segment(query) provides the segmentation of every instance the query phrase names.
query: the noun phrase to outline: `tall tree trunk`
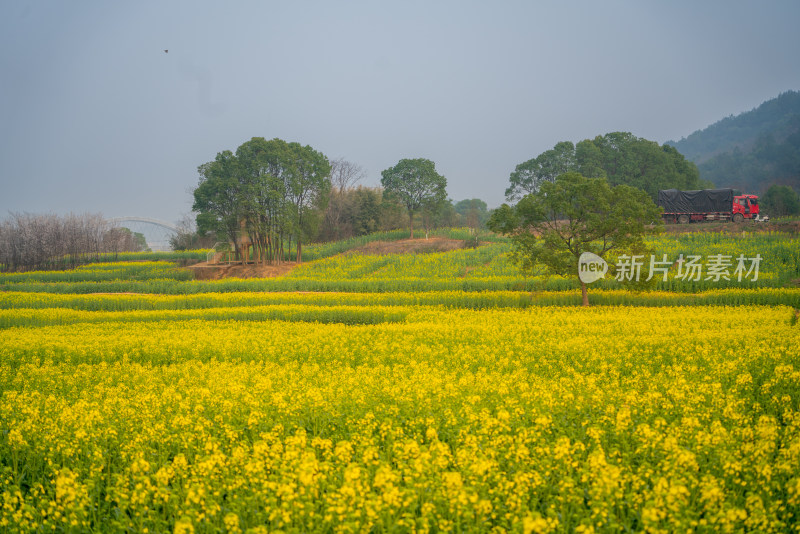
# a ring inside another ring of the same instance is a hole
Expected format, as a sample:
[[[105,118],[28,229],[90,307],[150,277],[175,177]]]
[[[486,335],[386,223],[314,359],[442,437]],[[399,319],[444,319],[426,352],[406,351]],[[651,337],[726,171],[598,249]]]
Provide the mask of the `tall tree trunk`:
[[[234,261],[239,261],[240,257],[240,246],[238,238],[234,235],[233,240],[234,248],[233,246],[234,252]]]
[[[410,209],[409,211],[409,219],[410,235],[410,239],[413,239],[413,218],[414,214]]]
[[[582,304],[585,308],[589,306],[588,292],[586,283],[581,282],[582,298]]]
[[[301,242],[299,238],[298,237],[297,248],[297,254],[296,263],[298,264],[302,262],[301,247]]]

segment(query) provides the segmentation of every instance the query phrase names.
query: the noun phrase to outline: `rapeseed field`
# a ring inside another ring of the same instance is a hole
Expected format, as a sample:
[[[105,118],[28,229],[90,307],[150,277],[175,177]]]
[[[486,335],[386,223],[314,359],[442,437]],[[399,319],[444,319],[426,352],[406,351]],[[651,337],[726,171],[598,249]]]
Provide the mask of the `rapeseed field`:
[[[17,291],[10,281],[0,293],[0,532],[580,532],[800,532],[800,330],[797,313],[800,290],[789,288],[733,288],[692,292],[593,291],[600,305],[584,310],[572,290],[533,293],[521,291],[417,291],[330,293],[195,292],[185,295],[93,295],[59,292]],[[162,263],[141,267],[168,284],[192,283]],[[65,275],[44,274],[60,285],[81,284]],[[403,258],[383,265],[387,273],[409,263]],[[137,268],[121,264],[95,269],[99,273]]]

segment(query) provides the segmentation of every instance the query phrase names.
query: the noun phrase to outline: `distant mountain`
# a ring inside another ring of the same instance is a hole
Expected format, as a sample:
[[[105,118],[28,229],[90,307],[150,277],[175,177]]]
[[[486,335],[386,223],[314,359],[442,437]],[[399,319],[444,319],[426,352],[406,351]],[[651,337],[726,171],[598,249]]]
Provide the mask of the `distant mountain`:
[[[750,111],[723,119],[678,141],[669,141],[665,143],[673,146],[688,159],[696,163],[702,179],[709,180],[718,187],[732,187],[743,191],[762,193],[772,184],[789,185],[800,191],[800,91],[788,91]]]

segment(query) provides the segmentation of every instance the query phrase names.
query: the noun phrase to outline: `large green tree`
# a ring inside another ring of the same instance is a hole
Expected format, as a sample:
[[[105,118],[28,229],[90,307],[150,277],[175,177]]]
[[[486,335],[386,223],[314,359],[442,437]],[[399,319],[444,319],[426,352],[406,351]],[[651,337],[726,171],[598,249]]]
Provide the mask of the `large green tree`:
[[[545,151],[536,157],[518,165],[510,176],[510,185],[505,192],[507,200],[513,201],[527,194],[534,193],[546,182],[554,182],[559,175],[576,170],[575,147],[570,141],[558,142],[553,149]]]
[[[455,203],[454,208],[455,212],[459,215],[461,224],[474,229],[483,228],[489,216],[489,212],[486,202],[480,199],[475,198],[473,199],[466,199]]]
[[[412,239],[413,237],[413,219],[415,214],[425,207],[435,207],[446,201],[446,181],[445,177],[437,173],[433,162],[427,159],[419,159],[402,159],[393,167],[382,171],[381,183],[387,196],[396,198],[406,207],[409,217],[409,226]]]
[[[234,245],[237,253],[239,249],[239,223],[243,215],[243,208],[240,203],[242,185],[239,179],[239,172],[238,161],[231,151],[226,150],[218,153],[213,161],[198,166],[199,182],[193,193],[194,199],[192,210],[197,213],[196,221],[199,234],[203,235],[211,232],[218,235],[227,237]]]
[[[256,261],[280,262],[290,247],[292,238],[296,238],[298,262],[301,258],[302,236],[314,234],[312,221],[320,220],[314,213],[323,209],[330,189],[330,166],[326,157],[310,147],[277,139],[267,140],[260,137],[255,137],[240,145],[235,154],[228,151],[220,152],[215,160],[199,166],[200,181],[194,193],[195,202],[193,209],[197,214],[198,229],[212,230],[224,235],[235,245],[238,253],[242,237],[246,235],[254,248]]]
[[[660,210],[644,191],[625,185],[611,186],[605,178],[587,178],[578,173],[570,172],[560,176],[553,182],[543,182],[538,192],[524,196],[514,207],[504,204],[493,212],[487,226],[494,231],[510,236],[514,246],[512,257],[525,272],[532,272],[539,266],[544,266],[549,272],[567,277],[578,277],[578,265],[581,254],[591,252],[603,258],[646,250],[642,238],[649,233],[657,232],[661,225]],[[587,284],[581,281],[583,306],[589,305]]]
[[[330,178],[331,166],[326,156],[307,145],[303,146],[298,143],[289,143],[292,160],[292,168],[289,178],[288,186],[289,196],[295,216],[295,232],[297,247],[297,263],[301,262],[301,255],[302,239],[315,235],[321,216],[321,212],[327,205],[331,188],[331,182]]]
[[[601,167],[611,185],[625,184],[644,190],[655,200],[659,190],[673,188],[681,190],[691,190],[709,188],[713,184],[701,180],[696,165],[686,160],[674,147],[667,145],[660,145],[656,142],[637,137],[627,132],[613,132],[602,136],[598,136],[590,142],[599,149]],[[578,172],[583,172],[582,166],[585,162],[578,160]]]
[[[292,220],[289,198],[289,182],[293,163],[289,144],[280,139],[267,140],[258,136],[240,145],[235,153],[240,167],[241,194],[238,200],[244,215],[241,221],[255,250],[256,261],[279,262],[284,258],[284,244],[291,232]]]
[[[696,166],[684,158],[674,147],[639,138],[627,132],[614,132],[581,141],[575,145],[567,141],[557,143],[554,148],[518,165],[509,177],[510,184],[506,191],[506,199],[512,202],[527,194],[537,192],[543,183],[553,183],[558,175],[568,172],[577,172],[587,177],[606,177],[611,185],[625,184],[644,190],[655,200],[658,190],[674,188],[685,190],[701,189],[711,187],[711,183],[701,180]]]
[[[347,217],[352,221],[351,223],[354,235],[358,236],[376,232],[380,226],[380,213],[381,195],[379,189],[375,189],[360,187],[353,191],[353,201]]]
[[[431,202],[424,204],[421,213],[421,222],[427,234],[432,228],[451,227],[455,226],[457,219],[457,214],[455,211],[452,200],[447,197],[436,202]]]

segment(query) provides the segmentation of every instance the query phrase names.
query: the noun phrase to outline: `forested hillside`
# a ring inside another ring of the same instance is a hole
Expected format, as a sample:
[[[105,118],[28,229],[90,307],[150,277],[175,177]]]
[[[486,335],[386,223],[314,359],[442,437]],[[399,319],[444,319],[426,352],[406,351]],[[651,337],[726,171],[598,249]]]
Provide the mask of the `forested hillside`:
[[[687,158],[697,164],[701,178],[710,181],[719,187],[732,187],[742,190],[762,193],[774,184],[788,185],[800,190],[800,91],[788,91],[748,112],[726,118],[677,142],[667,141]]]

